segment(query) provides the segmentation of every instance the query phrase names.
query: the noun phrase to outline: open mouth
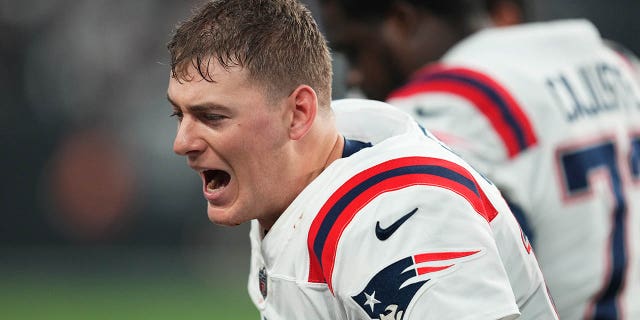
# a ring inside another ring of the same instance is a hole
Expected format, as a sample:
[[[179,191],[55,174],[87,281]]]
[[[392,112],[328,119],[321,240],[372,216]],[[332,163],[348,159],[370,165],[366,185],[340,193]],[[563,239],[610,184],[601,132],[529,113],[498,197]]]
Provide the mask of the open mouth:
[[[225,187],[229,184],[231,176],[227,172],[220,170],[207,170],[203,172],[204,180],[205,178],[206,189],[210,191],[215,191]]]

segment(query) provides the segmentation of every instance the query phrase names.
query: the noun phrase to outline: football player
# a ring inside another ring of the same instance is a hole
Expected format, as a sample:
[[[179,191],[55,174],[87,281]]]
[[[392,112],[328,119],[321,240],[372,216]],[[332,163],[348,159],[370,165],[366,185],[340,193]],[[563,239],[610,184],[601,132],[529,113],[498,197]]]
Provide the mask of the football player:
[[[328,37],[335,50],[344,52],[350,60],[350,78],[369,98],[384,99],[410,114],[499,187],[531,240],[562,319],[640,319],[640,112],[640,90],[629,54],[622,54],[601,37],[593,24],[583,19],[520,24],[512,18],[511,27],[493,28],[480,0],[399,0],[395,1],[321,0]]]
[[[295,0],[214,0],[204,5],[194,16],[180,25],[169,44],[172,71],[167,94],[179,123],[173,147],[201,177],[209,220],[226,226],[251,222],[251,267],[248,290],[263,319],[405,319],[557,319],[535,256],[498,189],[421,127],[411,116],[385,103],[366,100],[342,100],[331,105],[331,59],[326,43],[309,11]]]

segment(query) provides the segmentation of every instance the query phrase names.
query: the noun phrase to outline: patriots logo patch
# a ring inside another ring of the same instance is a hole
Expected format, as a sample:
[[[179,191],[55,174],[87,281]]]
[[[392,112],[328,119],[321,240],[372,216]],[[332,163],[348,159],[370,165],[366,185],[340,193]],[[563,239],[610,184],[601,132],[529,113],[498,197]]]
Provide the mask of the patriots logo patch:
[[[409,305],[420,288],[428,282],[444,274],[444,270],[451,272],[458,263],[479,257],[482,250],[473,250],[469,251],[460,251],[425,253],[410,256],[397,261],[381,270],[371,279],[363,290],[352,298],[367,314],[371,319],[384,320],[402,320]]]

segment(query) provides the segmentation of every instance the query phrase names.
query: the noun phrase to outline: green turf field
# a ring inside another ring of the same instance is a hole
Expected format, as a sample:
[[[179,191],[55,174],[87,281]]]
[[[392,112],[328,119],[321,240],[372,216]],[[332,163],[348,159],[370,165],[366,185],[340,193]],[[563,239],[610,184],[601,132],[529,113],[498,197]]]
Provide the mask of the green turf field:
[[[211,268],[210,273],[196,272],[186,264],[175,261],[175,254],[161,255],[153,254],[151,258],[139,258],[135,262],[127,261],[131,254],[122,256],[113,253],[80,258],[78,262],[74,263],[75,255],[68,254],[51,262],[51,258],[30,258],[26,261],[25,255],[2,255],[0,262],[0,319],[9,320],[108,320],[126,320],[203,319],[258,320],[259,316],[246,293],[246,274],[243,267],[235,269],[231,266],[223,265]]]

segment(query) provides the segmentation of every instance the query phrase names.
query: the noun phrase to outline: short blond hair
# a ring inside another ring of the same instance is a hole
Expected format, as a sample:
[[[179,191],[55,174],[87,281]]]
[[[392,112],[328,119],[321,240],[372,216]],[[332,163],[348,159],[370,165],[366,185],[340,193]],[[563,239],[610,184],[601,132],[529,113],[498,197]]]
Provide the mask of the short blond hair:
[[[298,86],[303,84],[311,86],[317,94],[320,106],[329,106],[331,98],[331,88],[332,74],[330,53],[325,40],[309,10],[296,0],[214,0],[206,3],[189,19],[178,25],[172,38],[167,46],[170,52],[172,76],[182,80],[190,80],[187,70],[192,64],[202,77],[208,81],[215,81],[209,73],[208,67],[212,59],[216,59],[219,64],[225,68],[239,66],[248,70],[250,79],[262,84],[270,95],[281,97],[287,96]]]

